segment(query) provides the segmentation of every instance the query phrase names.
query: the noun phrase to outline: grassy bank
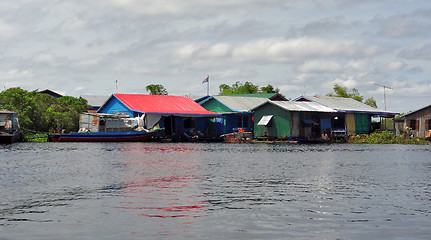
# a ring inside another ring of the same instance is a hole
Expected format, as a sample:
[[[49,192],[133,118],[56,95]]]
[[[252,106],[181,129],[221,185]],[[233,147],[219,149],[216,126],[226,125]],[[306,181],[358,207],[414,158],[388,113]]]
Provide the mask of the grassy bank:
[[[47,142],[47,136],[49,135],[45,134],[25,134],[24,137],[24,141],[29,142]]]
[[[384,131],[380,133],[373,133],[369,135],[361,135],[351,136],[348,140],[349,143],[360,144],[427,144],[430,142],[425,138],[411,138],[405,135],[397,136],[396,137],[393,133],[386,131]]]

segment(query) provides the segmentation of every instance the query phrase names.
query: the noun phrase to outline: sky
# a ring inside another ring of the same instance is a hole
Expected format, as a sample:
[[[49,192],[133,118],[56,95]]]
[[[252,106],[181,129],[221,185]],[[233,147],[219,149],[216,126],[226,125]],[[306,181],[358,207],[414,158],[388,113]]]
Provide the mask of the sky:
[[[207,85],[201,82],[209,75],[210,96],[218,94],[220,85],[250,82],[259,86],[271,85],[279,89],[285,97],[293,99],[302,95],[325,95],[332,92],[335,82],[349,88],[356,88],[365,99],[371,97],[375,99],[379,108],[401,113],[419,109],[431,104],[431,5],[429,0],[313,0],[179,0],[175,1],[159,0],[2,0],[0,7],[0,83],[4,89],[19,87],[28,91],[49,89],[61,94],[78,97],[82,95],[110,95],[115,92],[147,94],[146,86],[152,84],[162,84],[171,95],[205,96],[207,92]]]

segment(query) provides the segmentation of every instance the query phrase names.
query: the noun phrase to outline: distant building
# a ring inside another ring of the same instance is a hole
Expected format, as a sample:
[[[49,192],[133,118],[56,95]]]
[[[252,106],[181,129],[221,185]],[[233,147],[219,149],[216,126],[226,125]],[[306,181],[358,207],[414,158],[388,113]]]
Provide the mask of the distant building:
[[[45,90],[37,92],[40,93],[47,94],[55,98],[59,98],[63,96],[63,95],[57,93],[48,89]]]
[[[410,129],[410,133],[415,137],[428,137],[431,129],[431,105],[428,106],[420,109],[405,115],[404,116],[405,121],[404,122],[404,128],[408,128]]]

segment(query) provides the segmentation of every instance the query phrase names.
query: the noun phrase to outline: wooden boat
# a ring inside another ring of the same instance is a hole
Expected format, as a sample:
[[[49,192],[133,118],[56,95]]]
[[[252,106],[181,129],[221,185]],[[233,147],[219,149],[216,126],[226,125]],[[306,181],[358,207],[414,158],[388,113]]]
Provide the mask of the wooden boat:
[[[0,110],[0,143],[12,143],[18,141],[20,137],[20,129],[18,120],[16,112],[9,111],[5,110]]]
[[[127,132],[77,132],[66,134],[48,134],[48,142],[143,142],[151,140],[155,133],[155,131],[131,131]]]

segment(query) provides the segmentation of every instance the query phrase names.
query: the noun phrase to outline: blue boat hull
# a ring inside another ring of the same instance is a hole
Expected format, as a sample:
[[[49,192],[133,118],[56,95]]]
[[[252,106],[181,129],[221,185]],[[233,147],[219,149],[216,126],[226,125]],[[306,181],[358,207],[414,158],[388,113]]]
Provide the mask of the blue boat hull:
[[[131,132],[94,132],[82,133],[76,132],[78,133],[60,134],[51,134],[47,137],[49,142],[140,142],[147,141],[151,140],[154,135],[154,132],[138,131],[133,131]]]

